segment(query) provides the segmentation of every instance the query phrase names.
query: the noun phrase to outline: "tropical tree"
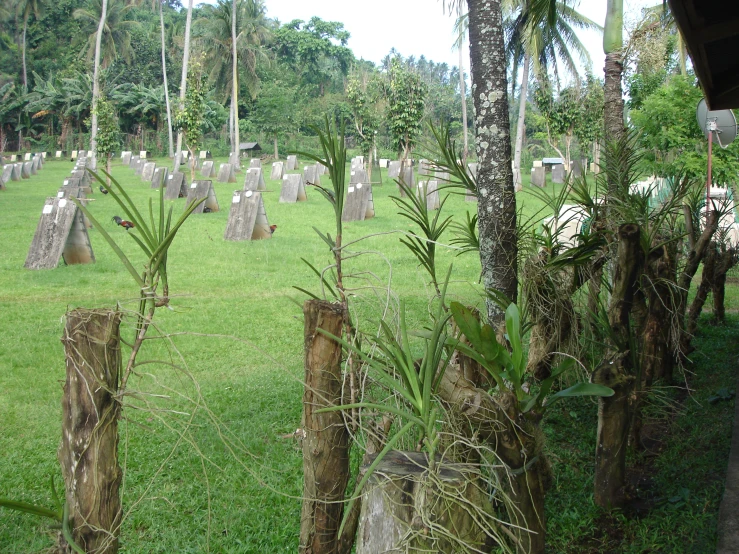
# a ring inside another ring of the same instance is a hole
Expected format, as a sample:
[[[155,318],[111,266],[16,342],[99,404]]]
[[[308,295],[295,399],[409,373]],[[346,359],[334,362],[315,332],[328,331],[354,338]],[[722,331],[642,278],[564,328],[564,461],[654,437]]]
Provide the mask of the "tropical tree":
[[[397,57],[392,60],[388,77],[388,122],[393,140],[393,145],[401,154],[403,160],[407,159],[420,134],[421,128],[421,123],[424,113],[427,87],[417,73],[403,66]]]
[[[182,111],[185,107],[185,97],[186,93],[188,72],[190,49],[191,34],[192,18],[193,0],[188,0],[188,4],[185,29],[183,51],[182,72],[180,88],[179,105],[179,110]],[[182,146],[183,135],[182,131],[178,132],[176,152],[176,163],[179,158]]]
[[[132,15],[133,5],[127,4],[122,0],[89,0],[86,8],[79,8],[73,11],[73,18],[81,21],[90,31],[97,26],[97,31],[91,32],[82,52],[90,61],[97,56],[98,49],[100,52],[100,65],[105,69],[120,57],[130,63],[133,52],[131,44],[131,31],[139,27],[139,23],[130,19]]]
[[[603,46],[605,55],[604,110],[605,139],[607,143],[621,141],[626,131],[624,123],[624,103],[622,93],[623,56],[623,0],[607,0],[607,9],[604,30],[604,37]],[[608,194],[612,195],[618,183],[614,182],[608,182]]]
[[[462,13],[462,5],[460,1],[457,7],[457,13],[458,17],[455,26],[455,33],[458,39],[454,42],[459,54],[458,78],[459,76],[459,92],[461,97],[462,113],[463,147],[462,154],[462,159],[464,166],[466,166],[469,151],[468,134],[466,86],[464,74],[464,47],[468,29],[467,14]]]
[[[507,55],[513,63],[512,79],[515,83],[518,66],[523,65],[522,79],[519,96],[519,107],[514,154],[514,182],[518,191],[522,186],[521,169],[521,159],[525,129],[525,117],[529,82],[532,71],[540,81],[547,80],[548,71],[552,70],[559,89],[560,66],[573,77],[579,78],[575,56],[588,66],[591,59],[587,50],[576,34],[575,30],[602,30],[599,25],[581,14],[565,1],[547,0],[549,13],[545,18],[532,17],[530,5],[535,4],[530,0],[517,0],[515,8],[506,20],[507,46]]]
[[[21,45],[22,55],[23,80],[22,82],[25,90],[28,86],[26,53],[27,49],[27,36],[28,20],[32,14],[36,19],[40,18],[43,7],[43,0],[21,0],[18,4],[16,8],[18,14],[23,20],[23,28]]]
[[[172,113],[171,109],[168,82],[166,59],[165,28],[163,15],[162,0],[157,0],[159,4],[159,14],[160,22],[161,44],[162,69],[164,89],[166,105],[168,140],[169,154],[170,158],[174,158],[174,149],[172,127]]]
[[[101,63],[102,47],[102,39],[106,24],[108,0],[101,0],[100,18],[95,38],[93,84],[90,147],[92,152],[90,164],[92,170],[96,170],[96,156],[97,148],[96,139],[98,127],[97,100],[100,94],[99,76]],[[81,17],[88,17],[86,15]]]

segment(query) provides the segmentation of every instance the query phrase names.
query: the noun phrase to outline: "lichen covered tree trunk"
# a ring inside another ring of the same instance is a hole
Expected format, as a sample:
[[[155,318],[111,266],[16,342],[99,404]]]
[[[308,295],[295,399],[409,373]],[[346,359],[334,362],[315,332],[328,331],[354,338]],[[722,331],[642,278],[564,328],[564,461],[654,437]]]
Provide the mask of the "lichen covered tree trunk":
[[[619,227],[617,256],[615,262],[612,292],[608,312],[609,324],[613,338],[606,361],[594,372],[593,382],[610,387],[615,391],[613,396],[599,398],[594,499],[597,505],[607,508],[621,506],[624,500],[625,462],[630,424],[631,406],[631,393],[633,389],[635,378],[630,349],[631,336],[630,317],[638,278],[643,266],[640,244],[640,227],[635,224],[626,224]]]
[[[121,360],[119,327],[121,313],[111,310],[92,310],[78,309],[67,313],[63,338],[66,362],[66,378],[62,403],[62,442],[57,454],[64,478],[70,525],[75,542],[88,553],[113,554],[118,551],[118,541],[121,507],[119,492],[122,475],[118,462],[118,420],[121,406],[115,397],[118,389]],[[66,542],[60,537],[61,552],[68,552]]]
[[[337,411],[316,413],[319,409],[342,404],[342,346],[317,330],[320,329],[337,337],[342,335],[344,316],[342,305],[318,300],[309,300],[304,303],[305,374],[305,386],[303,400],[303,460],[304,482],[300,537],[300,554],[336,554],[338,546],[338,532],[344,508],[343,502],[349,475],[349,435],[341,413]]]
[[[471,92],[475,107],[476,150],[479,164],[477,179],[479,240],[483,280],[486,288],[496,289],[505,294],[515,303],[517,296],[517,253],[516,202],[511,164],[511,150],[507,90],[506,59],[500,0],[468,0],[470,52],[472,84]],[[490,323],[498,323],[504,318],[504,312],[493,302],[489,300],[487,307]]]

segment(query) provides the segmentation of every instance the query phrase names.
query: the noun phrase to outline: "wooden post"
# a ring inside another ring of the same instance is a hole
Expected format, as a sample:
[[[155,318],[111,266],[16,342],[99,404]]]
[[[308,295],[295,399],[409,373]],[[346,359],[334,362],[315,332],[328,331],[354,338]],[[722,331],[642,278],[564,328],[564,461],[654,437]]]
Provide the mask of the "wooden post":
[[[64,333],[62,340],[65,349],[66,367],[66,379],[62,403],[62,442],[57,454],[64,478],[70,525],[75,542],[88,553],[103,554],[115,554],[118,550],[118,539],[121,516],[121,503],[119,493],[122,475],[118,462],[118,420],[120,405],[115,398],[118,388],[121,360],[119,327],[121,317],[118,311],[77,309],[67,313]],[[67,547],[64,539],[60,538],[61,547]]]
[[[304,554],[333,554],[337,553],[338,531],[343,513],[345,492],[349,476],[349,435],[340,412],[314,413],[318,409],[342,404],[342,346],[316,330],[321,329],[335,336],[341,336],[343,325],[343,309],[341,305],[318,300],[309,300],[304,303],[305,386],[303,400],[303,456],[304,484],[299,553]]]

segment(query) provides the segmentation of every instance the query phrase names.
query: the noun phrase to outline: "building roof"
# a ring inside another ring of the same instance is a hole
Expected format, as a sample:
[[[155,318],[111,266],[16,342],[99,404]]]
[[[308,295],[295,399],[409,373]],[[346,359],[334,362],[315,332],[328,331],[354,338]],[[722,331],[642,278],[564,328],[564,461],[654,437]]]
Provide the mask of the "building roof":
[[[262,150],[261,146],[256,142],[246,142],[244,143],[240,143],[239,146],[240,150]]]
[[[739,44],[739,2],[722,0],[669,0],[670,7],[685,42],[698,78],[710,109],[715,110],[733,108],[739,108]]]

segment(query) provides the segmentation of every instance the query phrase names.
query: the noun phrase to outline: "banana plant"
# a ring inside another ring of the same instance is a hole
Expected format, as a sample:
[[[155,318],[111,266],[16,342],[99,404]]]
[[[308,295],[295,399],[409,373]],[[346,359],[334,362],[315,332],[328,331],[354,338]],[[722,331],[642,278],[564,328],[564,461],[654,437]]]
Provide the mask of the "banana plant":
[[[468,308],[457,302],[451,302],[450,309],[454,321],[469,344],[464,343],[455,338],[448,341],[449,345],[478,363],[487,370],[499,388],[509,390],[516,396],[521,412],[541,416],[547,408],[563,398],[582,396],[592,396],[605,397],[615,394],[611,388],[589,382],[581,382],[553,394],[549,394],[556,379],[572,368],[575,362],[572,358],[567,358],[558,367],[553,369],[551,376],[541,382],[537,392],[532,392],[526,380],[527,357],[524,351],[522,339],[522,324],[519,310],[516,304],[510,302],[505,313],[507,346],[499,343],[494,329],[488,324],[482,324],[476,314]]]

